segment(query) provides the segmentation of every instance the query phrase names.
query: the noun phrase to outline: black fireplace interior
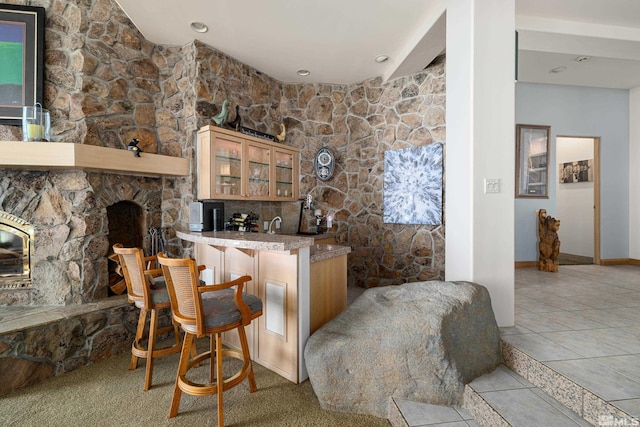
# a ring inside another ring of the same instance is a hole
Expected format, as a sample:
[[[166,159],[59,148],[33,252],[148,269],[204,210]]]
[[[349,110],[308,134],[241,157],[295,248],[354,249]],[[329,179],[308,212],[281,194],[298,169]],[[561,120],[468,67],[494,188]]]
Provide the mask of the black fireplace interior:
[[[144,238],[143,230],[144,228],[144,220],[143,209],[138,204],[128,201],[122,201],[107,207],[107,213],[109,236],[109,255],[113,254],[112,248],[114,244],[120,243],[125,247],[135,247],[144,248],[143,244]],[[122,276],[118,272],[118,263],[114,261],[110,257],[109,266],[109,286],[110,288],[122,280]]]

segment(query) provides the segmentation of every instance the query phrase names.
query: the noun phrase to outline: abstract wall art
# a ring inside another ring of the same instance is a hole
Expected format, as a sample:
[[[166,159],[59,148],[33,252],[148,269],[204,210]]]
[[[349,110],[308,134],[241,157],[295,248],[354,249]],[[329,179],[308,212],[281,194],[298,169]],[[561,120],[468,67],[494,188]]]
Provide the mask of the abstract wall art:
[[[383,217],[385,223],[435,225],[442,224],[442,205],[443,189],[442,185],[443,167],[443,144],[432,144],[424,146],[395,150],[389,150],[384,153],[384,210]]]
[[[42,104],[43,100],[44,52],[44,29],[45,11],[43,7],[22,6],[7,4],[0,4],[0,123],[6,124],[17,125],[21,124],[22,106],[32,106],[38,103]]]

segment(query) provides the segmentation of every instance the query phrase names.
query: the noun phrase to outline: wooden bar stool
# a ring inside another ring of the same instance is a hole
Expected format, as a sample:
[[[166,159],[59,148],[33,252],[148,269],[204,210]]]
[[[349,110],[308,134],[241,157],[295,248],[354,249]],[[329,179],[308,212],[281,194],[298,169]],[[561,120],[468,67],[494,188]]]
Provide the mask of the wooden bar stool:
[[[169,416],[171,418],[177,416],[182,392],[198,396],[217,394],[218,410],[218,427],[224,426],[223,392],[239,384],[247,377],[250,392],[257,391],[245,330],[245,326],[262,314],[262,301],[257,297],[243,293],[244,284],[251,280],[251,276],[243,276],[230,282],[214,285],[199,286],[198,272],[195,261],[191,259],[171,259],[160,253],[157,258],[164,272],[172,308],[173,318],[178,322],[185,333]],[[211,358],[211,369],[208,383],[197,383],[187,378],[187,371],[207,358]],[[222,332],[237,329],[242,351],[222,348]],[[223,359],[226,355],[243,361],[243,365],[237,372],[226,379],[223,376]],[[190,359],[195,338],[199,338],[210,335],[210,349]]]
[[[179,352],[181,347],[181,338],[177,323],[172,319],[173,326],[158,328],[158,310],[170,308],[169,296],[162,275],[162,269],[148,269],[148,264],[156,261],[156,256],[144,256],[141,248],[124,248],[119,242],[113,246],[113,251],[118,256],[127,288],[129,302],[134,303],[140,310],[136,334],[132,347],[132,356],[129,369],[134,371],[137,367],[139,358],[146,359],[145,381],[144,390],[149,390],[152,384],[153,364],[154,358],[165,356]],[[157,336],[173,330],[175,337],[175,343],[169,347],[156,349],[156,342]],[[147,346],[144,345],[144,333],[147,313],[150,313],[150,320],[149,331],[147,335]]]

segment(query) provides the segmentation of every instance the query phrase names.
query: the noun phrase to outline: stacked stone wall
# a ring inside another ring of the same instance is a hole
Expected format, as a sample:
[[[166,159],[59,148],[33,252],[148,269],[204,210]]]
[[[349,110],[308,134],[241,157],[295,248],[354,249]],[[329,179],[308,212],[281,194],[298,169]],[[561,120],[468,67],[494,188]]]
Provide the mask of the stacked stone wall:
[[[444,58],[440,58],[422,72],[388,82],[382,82],[379,78],[348,86],[332,85],[284,85],[281,108],[284,120],[288,127],[288,143],[301,148],[301,195],[312,194],[318,208],[334,217],[339,241],[352,247],[348,264],[350,285],[372,287],[419,281],[444,279],[444,226],[385,224],[383,220],[383,180],[385,151],[445,142],[445,89]],[[330,147],[336,157],[336,168],[332,178],[324,182],[317,179],[314,172],[313,157],[320,147]]]
[[[384,224],[382,219],[383,197],[383,157],[386,150],[444,142],[444,63],[442,59],[420,73],[388,82],[375,79],[352,85],[307,84],[283,84],[196,40],[183,47],[158,46],[146,41],[113,0],[47,0],[15,3],[44,6],[47,12],[45,61],[45,107],[52,111],[52,140],[124,148],[132,136],[140,139],[143,151],[195,159],[195,133],[199,127],[209,124],[225,99],[229,100],[229,120],[234,120],[236,105],[245,126],[275,135],[283,122],[288,127],[286,144],[301,148],[300,198],[312,193],[318,208],[334,216],[340,243],[348,244],[354,249],[349,258],[349,284],[367,287],[444,278],[444,226],[436,227]],[[57,241],[58,252],[47,249],[47,265],[40,277],[75,262],[78,272],[59,277],[62,287],[82,290],[61,298],[54,293],[49,301],[66,304],[90,301],[105,295],[104,285],[96,285],[94,280],[102,280],[106,253],[97,257],[95,248],[104,248],[106,216],[104,203],[90,204],[102,190],[93,184],[105,179],[111,187],[125,189],[103,199],[126,200],[125,194],[136,194],[140,201],[153,200],[151,205],[143,206],[150,217],[147,226],[162,226],[173,230],[188,225],[188,202],[197,199],[195,162],[190,176],[144,180],[124,175],[104,175],[87,181],[86,188],[69,192],[56,188],[61,173],[0,170],[0,208],[29,221],[35,226],[38,249],[41,234]],[[283,230],[296,231],[299,203],[229,203],[229,210],[254,210],[267,220],[278,214],[286,218]],[[312,160],[318,148],[328,146],[336,153],[337,166],[335,176],[324,183],[316,178]],[[174,255],[190,255],[190,246],[170,234],[168,251]],[[20,127],[0,125],[0,140],[20,140]],[[46,219],[33,212],[50,210],[48,202],[63,199],[59,209],[66,212]],[[1,298],[30,303],[43,300],[32,295],[27,298],[15,293]],[[85,226],[77,217],[90,217],[92,226]],[[76,248],[79,253],[72,256],[61,248]],[[33,189],[26,188],[33,178]]]

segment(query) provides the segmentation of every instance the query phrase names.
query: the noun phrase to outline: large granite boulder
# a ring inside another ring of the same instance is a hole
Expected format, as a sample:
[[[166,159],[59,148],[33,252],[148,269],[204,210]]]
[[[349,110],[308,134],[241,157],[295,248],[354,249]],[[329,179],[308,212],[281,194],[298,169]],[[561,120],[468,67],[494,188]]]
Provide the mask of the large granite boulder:
[[[324,325],[308,339],[304,353],[310,381],[322,407],[329,410],[368,414],[388,419],[389,398],[394,397],[441,405],[458,405],[462,403],[464,385],[480,375],[493,371],[501,360],[498,330],[487,289],[474,283],[431,281],[368,289],[340,315]]]

